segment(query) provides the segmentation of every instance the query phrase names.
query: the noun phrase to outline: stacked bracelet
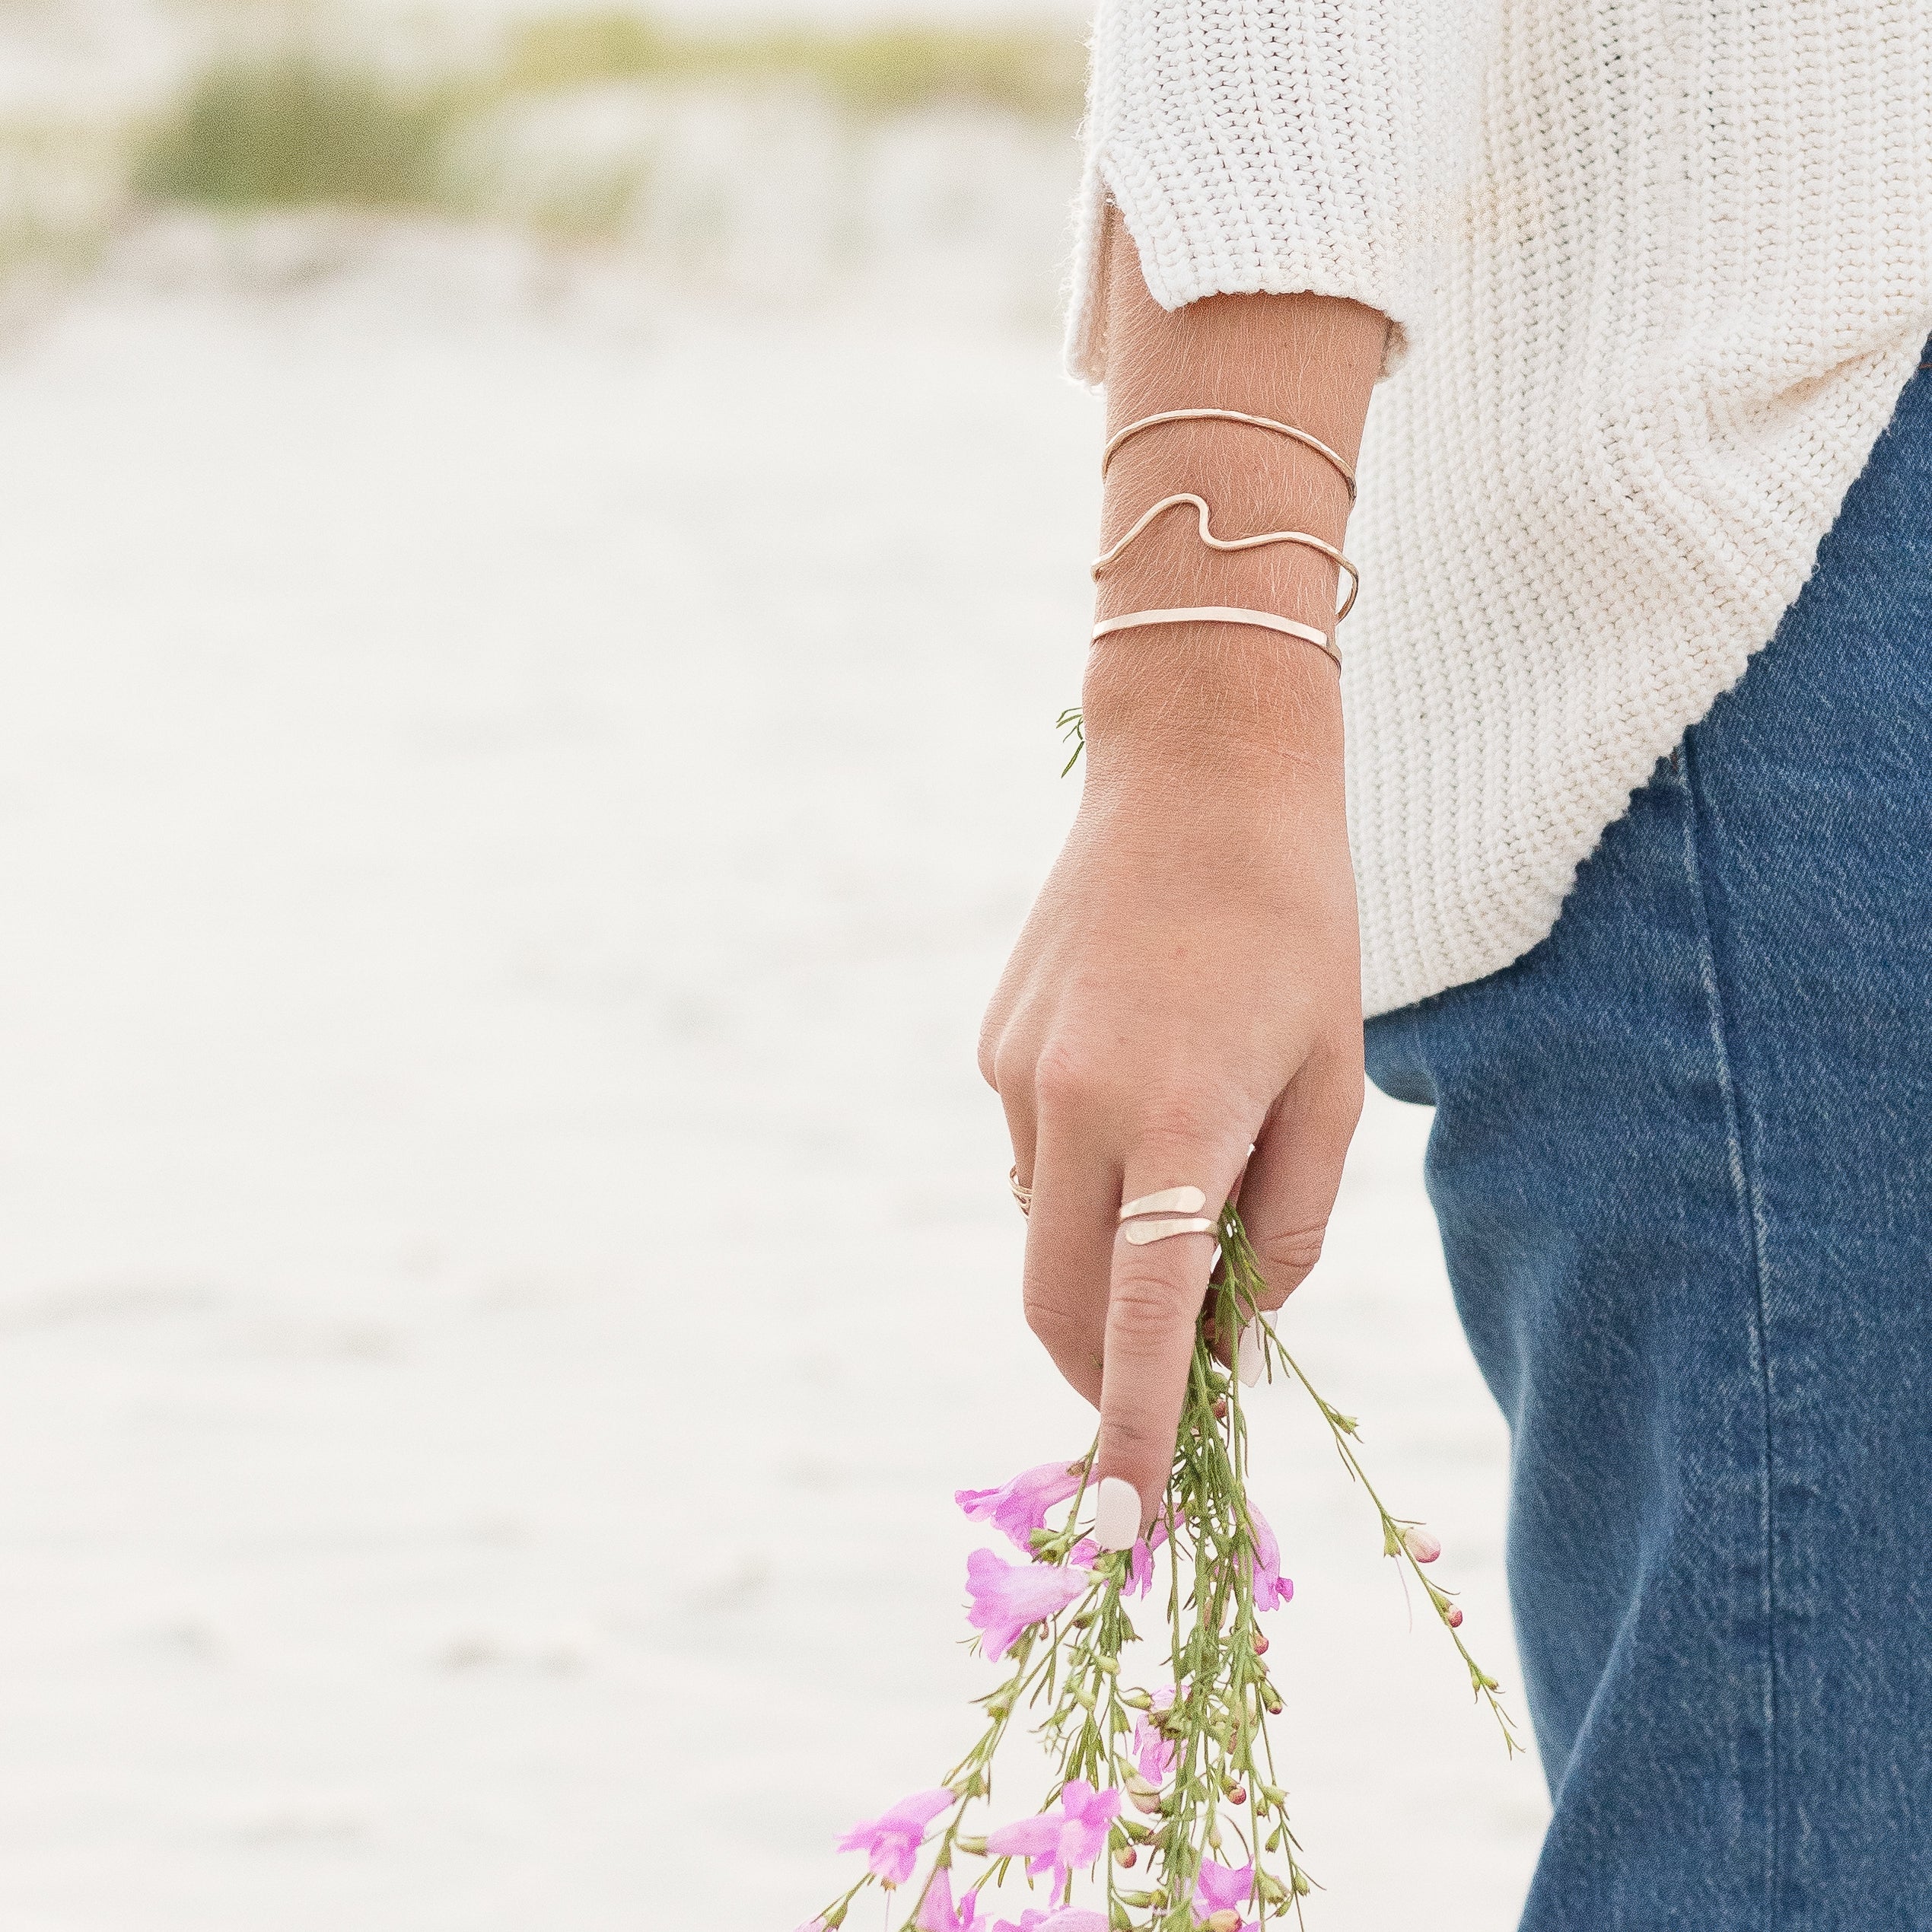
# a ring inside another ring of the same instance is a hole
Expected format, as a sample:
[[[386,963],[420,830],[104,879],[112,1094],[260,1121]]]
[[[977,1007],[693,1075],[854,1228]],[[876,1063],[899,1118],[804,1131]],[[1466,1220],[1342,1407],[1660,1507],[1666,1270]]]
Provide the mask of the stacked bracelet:
[[[1198,538],[1205,546],[1223,552],[1235,552],[1278,543],[1288,543],[1311,549],[1333,561],[1350,578],[1349,593],[1335,614],[1338,624],[1352,607],[1359,586],[1359,572],[1338,548],[1308,533],[1291,530],[1268,532],[1237,539],[1216,538],[1209,527],[1209,508],[1205,500],[1193,493],[1184,492],[1167,497],[1151,507],[1117,543],[1093,562],[1090,571],[1096,580],[1157,517],[1172,507],[1189,504],[1196,509]]]
[[[1348,593],[1335,615],[1337,625],[1353,607],[1360,587],[1360,574],[1338,548],[1307,532],[1284,530],[1233,539],[1217,538],[1211,530],[1209,505],[1192,492],[1166,496],[1147,510],[1121,539],[1093,561],[1090,570],[1096,580],[1159,516],[1173,507],[1188,504],[1196,510],[1198,539],[1208,548],[1227,553],[1283,543],[1310,549],[1329,559],[1350,579]],[[1239,607],[1214,606],[1138,611],[1100,621],[1093,626],[1091,641],[1125,629],[1191,622],[1219,622],[1255,626],[1316,645],[1339,667],[1339,649],[1329,633],[1275,614]],[[1103,476],[1117,450],[1132,436],[1160,425],[1192,420],[1226,420],[1279,434],[1313,450],[1333,466],[1345,484],[1352,504],[1356,489],[1354,472],[1335,450],[1307,432],[1272,419],[1217,408],[1167,411],[1131,422],[1109,440],[1101,457]]]

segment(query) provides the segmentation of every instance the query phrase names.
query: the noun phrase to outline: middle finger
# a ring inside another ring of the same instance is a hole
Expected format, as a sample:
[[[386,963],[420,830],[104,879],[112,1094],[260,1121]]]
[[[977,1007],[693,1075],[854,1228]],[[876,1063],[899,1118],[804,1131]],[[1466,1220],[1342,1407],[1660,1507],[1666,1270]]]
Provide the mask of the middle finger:
[[[1119,1199],[1118,1168],[1084,1138],[1049,1119],[1042,1119],[1036,1146],[1024,1268],[1025,1307],[1029,1325],[1071,1384],[1097,1408],[1100,1400],[1114,1219]]]

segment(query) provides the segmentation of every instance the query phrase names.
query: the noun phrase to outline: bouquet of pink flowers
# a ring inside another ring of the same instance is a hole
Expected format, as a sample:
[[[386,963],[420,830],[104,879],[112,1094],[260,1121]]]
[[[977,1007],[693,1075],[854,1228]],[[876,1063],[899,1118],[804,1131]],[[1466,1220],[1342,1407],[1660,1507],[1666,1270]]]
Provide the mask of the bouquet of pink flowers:
[[[1129,1551],[1101,1552],[1081,1524],[1092,1458],[1042,1465],[994,1489],[958,1492],[960,1507],[1004,1535],[1020,1561],[982,1548],[967,1563],[968,1618],[982,1654],[1006,1673],[983,1698],[983,1734],[942,1781],[846,1833],[838,1848],[865,1855],[865,1871],[799,1932],[838,1932],[859,1894],[875,1884],[896,1895],[886,1921],[905,1932],[1250,1932],[1295,1911],[1310,1889],[1274,1768],[1266,1720],[1283,1708],[1265,1663],[1270,1643],[1259,1619],[1292,1599],[1277,1539],[1247,1492],[1248,1444],[1240,1378],[1224,1368],[1214,1343],[1254,1327],[1262,1374],[1292,1380],[1316,1402],[1347,1469],[1379,1513],[1385,1555],[1409,1566],[1513,1752],[1519,1746],[1497,1685],[1466,1649],[1453,1594],[1424,1574],[1440,1546],[1421,1525],[1393,1517],[1368,1482],[1357,1454],[1357,1422],[1322,1399],[1258,1311],[1258,1265],[1236,1211],[1221,1217],[1221,1258],[1198,1330],[1172,1473],[1153,1530]],[[967,1830],[975,1806],[991,1806],[995,1755],[1021,1712],[1030,1713],[1055,1769],[1048,1805],[1036,1814]],[[1122,1682],[1122,1654],[1139,1638],[1128,1611],[1154,1590],[1163,1581],[1162,1681],[1149,1687]],[[1019,1867],[1042,1902],[996,1920],[991,1901]]]

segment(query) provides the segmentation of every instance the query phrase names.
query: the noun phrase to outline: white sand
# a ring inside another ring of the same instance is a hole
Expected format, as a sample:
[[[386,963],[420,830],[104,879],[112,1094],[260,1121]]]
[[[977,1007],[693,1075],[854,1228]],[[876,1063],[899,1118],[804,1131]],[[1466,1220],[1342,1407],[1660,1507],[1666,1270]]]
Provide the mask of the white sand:
[[[612,323],[498,299],[488,273],[432,297],[352,277],[263,295],[109,282],[0,359],[0,1885],[4,1932],[590,1932],[613,1927],[786,1932],[836,1885],[832,1832],[937,1774],[966,1737],[961,1523],[949,1493],[1083,1444],[1089,1423],[1023,1330],[1001,1119],[972,1064],[979,1009],[1071,807],[1051,720],[1077,694],[1097,418],[1039,333],[668,310]],[[1507,1763],[1439,1631],[1418,1621],[1302,1404],[1270,1398],[1263,1489],[1300,1593],[1278,1620],[1288,1762],[1322,1932],[1508,1926],[1544,1807],[1534,1765]],[[1418,1176],[1425,1115],[1373,1103],[1356,1150],[1329,1253],[1285,1327],[1331,1395],[1364,1415],[1371,1465],[1397,1506],[1437,1527],[1479,1652],[1513,1683],[1500,1561],[1505,1437],[1456,1330]]]

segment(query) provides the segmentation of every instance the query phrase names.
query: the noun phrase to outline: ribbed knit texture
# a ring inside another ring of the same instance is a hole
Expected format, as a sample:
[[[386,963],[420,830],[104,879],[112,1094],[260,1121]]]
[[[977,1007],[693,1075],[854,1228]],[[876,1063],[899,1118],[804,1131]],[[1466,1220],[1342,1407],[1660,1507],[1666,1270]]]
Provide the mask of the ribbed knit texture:
[[[1932,332],[1932,0],[1103,0],[1096,29],[1068,360],[1077,376],[1104,378],[1096,233],[1107,198],[1120,206],[1154,297],[1169,308],[1211,293],[1310,290],[1363,301],[1391,316],[1399,369],[1372,406],[1349,549],[1364,572],[1361,602],[1343,632],[1351,833],[1362,903],[1366,1005],[1381,1012],[1501,968],[1548,934],[1580,863],[1653,767],[1771,635]]]

